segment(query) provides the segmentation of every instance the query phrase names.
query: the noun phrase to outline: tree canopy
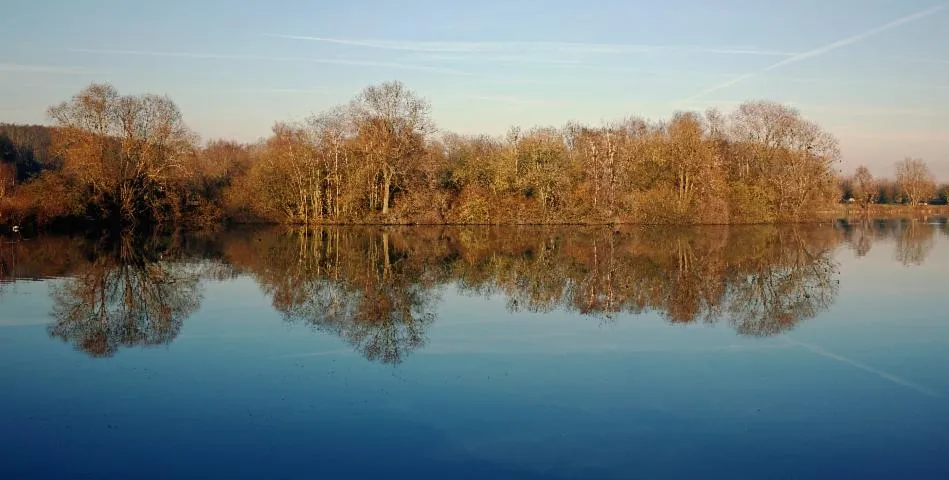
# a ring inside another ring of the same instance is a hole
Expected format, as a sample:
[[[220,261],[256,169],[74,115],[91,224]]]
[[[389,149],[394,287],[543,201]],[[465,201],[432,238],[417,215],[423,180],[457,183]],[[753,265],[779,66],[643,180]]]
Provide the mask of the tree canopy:
[[[841,186],[865,207],[873,202],[924,202],[937,195],[935,185],[923,160],[909,159],[899,164],[893,184],[877,180],[864,168],[842,182],[836,170],[840,152],[836,138],[793,108],[766,101],[745,102],[733,112],[674,112],[670,119],[654,121],[634,117],[593,126],[570,122],[561,127],[512,127],[504,137],[438,132],[431,117],[429,102],[398,81],[368,86],[351,101],[298,122],[276,122],[269,137],[251,145],[215,140],[202,144],[186,124],[182,113],[170,97],[150,94],[122,95],[109,84],[92,84],[68,100],[49,109],[52,128],[0,126],[0,223],[30,219],[40,223],[64,219],[107,223],[124,229],[187,224],[213,225],[225,222],[266,222],[309,225],[354,223],[445,224],[598,224],[606,223],[689,224],[765,223],[810,220],[832,210],[841,197]]]

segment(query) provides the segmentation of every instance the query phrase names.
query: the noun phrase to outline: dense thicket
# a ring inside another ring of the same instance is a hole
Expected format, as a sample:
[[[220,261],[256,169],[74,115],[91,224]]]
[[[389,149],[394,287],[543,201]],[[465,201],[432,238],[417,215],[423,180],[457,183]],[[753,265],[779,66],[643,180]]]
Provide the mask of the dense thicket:
[[[728,118],[716,113],[678,113],[666,123],[632,119],[596,128],[572,123],[560,128],[512,129],[506,137],[432,135],[427,103],[396,82],[370,87],[348,105],[296,125],[278,124],[245,177],[240,179],[243,204],[258,218],[287,223],[359,222],[366,221],[437,223],[574,223],[595,222],[704,223],[759,222],[803,219],[826,207],[837,196],[833,166],[839,155],[835,139],[788,107],[762,102],[746,103]]]
[[[730,114],[678,112],[666,121],[650,121],[633,117],[596,127],[572,123],[559,127],[512,128],[503,138],[438,133],[429,115],[429,104],[399,82],[369,86],[349,103],[300,122],[276,124],[270,137],[250,146],[217,140],[201,145],[170,98],[152,95],[120,95],[111,85],[95,84],[49,110],[53,128],[5,126],[0,132],[4,166],[0,170],[0,223],[33,219],[40,223],[67,218],[105,223],[124,228],[198,223],[208,225],[225,221],[300,224],[355,223],[673,223],[678,224],[801,221],[830,212],[837,201],[857,194],[862,204],[883,201],[921,202],[935,195],[935,186],[921,159],[901,162],[896,183],[889,187],[861,173],[858,191],[850,178],[842,182],[834,169],[840,153],[834,137],[789,107],[763,101],[747,102]]]

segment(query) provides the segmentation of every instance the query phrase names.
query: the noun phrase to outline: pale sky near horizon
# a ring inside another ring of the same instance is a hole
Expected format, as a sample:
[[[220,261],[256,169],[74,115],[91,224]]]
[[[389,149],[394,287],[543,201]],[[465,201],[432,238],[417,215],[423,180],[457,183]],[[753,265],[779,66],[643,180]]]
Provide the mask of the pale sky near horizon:
[[[661,120],[677,110],[703,110],[716,106],[727,113],[744,100],[767,99],[791,105],[841,139],[844,173],[863,162],[878,176],[893,176],[893,164],[906,156],[923,157],[941,180],[949,180],[949,3],[944,0],[805,0],[785,1],[735,0],[590,0],[430,2],[259,0],[232,2],[222,0],[143,2],[112,0],[3,0],[0,10],[0,122],[47,123],[45,108],[68,98],[93,81],[113,83],[122,93],[167,93],[181,108],[188,124],[206,139],[223,137],[249,142],[268,135],[274,121],[297,120],[347,101],[367,85],[397,79],[431,101],[433,117],[441,131],[500,134],[513,125],[561,125],[571,120],[594,124],[636,115]]]

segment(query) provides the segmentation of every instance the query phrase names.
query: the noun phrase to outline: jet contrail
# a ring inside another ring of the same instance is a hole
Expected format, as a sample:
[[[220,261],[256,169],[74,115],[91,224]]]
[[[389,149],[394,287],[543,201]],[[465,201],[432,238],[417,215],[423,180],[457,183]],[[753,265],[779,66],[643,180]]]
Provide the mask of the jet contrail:
[[[711,47],[667,45],[647,45],[567,42],[502,42],[480,41],[421,41],[354,39],[282,34],[264,34],[267,36],[286,39],[311,41],[377,49],[406,51],[428,53],[462,53],[466,54],[508,52],[514,53],[523,52],[569,53],[592,54],[614,54],[665,51],[676,51],[731,55],[792,56],[797,53],[741,47]]]
[[[901,26],[905,24],[931,16],[947,8],[949,3],[944,3],[898,19],[877,27],[841,40],[836,41],[806,52],[794,55],[757,71],[741,75],[722,83],[709,88],[682,101],[690,101],[741,82],[750,78],[784,66],[822,55],[837,49],[857,43],[873,36]]]
[[[111,55],[127,55],[194,59],[221,60],[270,61],[311,63],[388,68],[398,69],[415,70],[448,75],[467,76],[476,76],[476,74],[452,69],[387,61],[359,60],[336,58],[286,57],[237,54],[227,54],[176,52],[106,49],[70,48],[64,50],[70,52]]]
[[[941,394],[933,390],[880,370],[852,359],[830,352],[818,346],[802,342],[787,338],[790,343],[806,349],[818,355],[843,363],[879,376],[884,379],[894,383],[917,391],[926,395],[938,398],[944,398]]]
[[[81,67],[62,66],[52,65],[34,65],[5,63],[0,63],[0,72],[29,73],[43,73],[73,75],[85,75],[97,73],[85,69]]]

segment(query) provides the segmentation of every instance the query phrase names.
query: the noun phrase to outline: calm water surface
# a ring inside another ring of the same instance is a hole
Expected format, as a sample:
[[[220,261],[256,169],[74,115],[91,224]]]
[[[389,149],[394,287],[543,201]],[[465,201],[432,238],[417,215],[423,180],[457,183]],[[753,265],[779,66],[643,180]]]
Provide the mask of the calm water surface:
[[[0,254],[0,478],[837,478],[949,478],[949,226],[942,221],[784,227],[678,228],[336,228],[313,231],[243,230],[213,235],[95,240],[76,236],[3,241]]]

